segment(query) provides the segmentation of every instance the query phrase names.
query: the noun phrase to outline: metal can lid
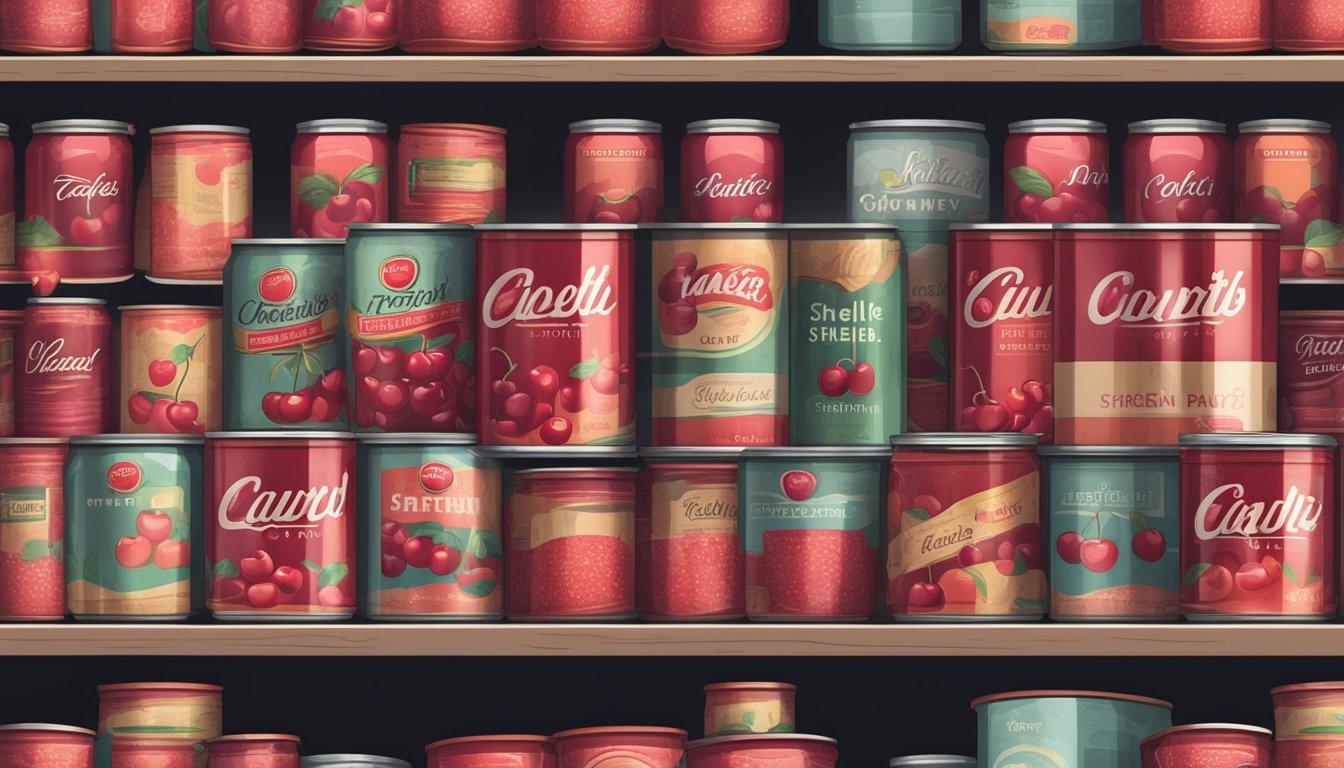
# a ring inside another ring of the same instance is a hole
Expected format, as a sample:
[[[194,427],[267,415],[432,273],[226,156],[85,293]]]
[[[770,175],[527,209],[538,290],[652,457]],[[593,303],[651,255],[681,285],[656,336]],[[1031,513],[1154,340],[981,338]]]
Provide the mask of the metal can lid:
[[[412,134],[482,134],[494,136],[503,136],[507,134],[507,129],[503,127],[482,124],[462,123],[415,123],[401,125],[401,135]]]
[[[658,446],[639,449],[639,456],[645,460],[660,462],[666,461],[689,462],[715,462],[736,461],[741,455],[745,448],[737,446],[716,446],[696,447],[674,446]]]
[[[890,441],[895,448],[923,448],[957,450],[973,450],[1023,448],[1033,448],[1038,445],[1040,438],[1038,434],[1024,433],[988,433],[966,432],[946,432],[944,433],[922,433],[900,434],[891,436]]]
[[[738,734],[710,737],[688,742],[685,748],[692,750],[715,745],[725,744],[759,742],[798,741],[811,742],[835,746],[838,742],[834,738],[817,735],[792,733],[757,733],[753,734]]]
[[[219,133],[245,135],[250,135],[250,129],[245,127],[213,124],[189,124],[185,125],[166,126],[154,128],[149,131],[150,136],[183,133]]]
[[[1214,731],[1243,733],[1268,738],[1274,735],[1272,731],[1263,727],[1241,724],[1219,723],[1201,723],[1168,727],[1156,732],[1144,739],[1141,743],[1146,743],[1156,741],[1171,735],[1188,732]]]
[[[299,439],[316,440],[321,439],[352,440],[356,437],[352,432],[334,431],[278,431],[226,431],[206,432],[204,437],[210,440],[247,439],[276,439],[280,440],[291,439]]]
[[[297,134],[346,133],[386,134],[388,128],[387,124],[378,121],[362,119],[333,118],[335,119],[320,119],[297,123]]]
[[[1183,133],[1226,133],[1227,126],[1223,123],[1210,120],[1174,118],[1176,119],[1155,119],[1132,122],[1127,125],[1129,133],[1149,134],[1166,133],[1178,134]]]
[[[1072,446],[1051,445],[1039,447],[1038,452],[1043,456],[1065,458],[1075,457],[1102,458],[1110,457],[1131,459],[1142,458],[1165,458],[1176,457],[1179,452],[1178,446],[1168,445],[1081,445]]]
[[[1107,132],[1107,124],[1097,121],[1082,119],[1031,119],[1009,123],[1008,130],[1009,134],[1071,133],[1102,134]]]
[[[232,247],[287,247],[344,246],[344,240],[336,238],[246,238],[231,240]]]
[[[1280,324],[1286,319],[1305,321],[1330,321],[1344,323],[1344,310],[1281,310],[1279,314]]]
[[[93,434],[72,436],[69,440],[71,446],[84,445],[123,445],[168,446],[201,445],[204,439],[203,435],[197,434],[184,435],[178,434],[128,434],[116,433],[114,434]]]
[[[592,119],[569,123],[570,134],[613,133],[633,134],[662,133],[662,124],[652,121],[633,119]]]
[[[1333,448],[1337,446],[1337,440],[1331,435],[1303,433],[1233,432],[1186,433],[1179,435],[1179,447],[1236,448]]]
[[[986,231],[993,232],[997,231],[1006,232],[1020,231],[1025,232],[1052,232],[1055,224],[1027,222],[1021,223],[987,223],[965,222],[953,222],[948,225],[949,231]]]
[[[164,304],[142,304],[138,305],[122,305],[117,307],[118,312],[154,311],[207,311],[222,312],[222,306],[186,305]]]
[[[142,682],[138,683],[127,683],[107,684],[96,686],[98,694],[124,692],[159,691],[172,691],[217,694],[222,694],[223,688],[217,685],[200,683],[163,682]]]
[[[1344,691],[1344,681],[1324,681],[1318,682],[1292,684],[1271,688],[1270,692],[1271,696],[1319,691]]]
[[[895,234],[899,233],[899,228],[896,224],[880,223],[790,223],[782,226],[790,232],[837,232],[841,233],[848,232],[877,232]]]
[[[713,119],[690,122],[685,130],[689,134],[708,133],[741,133],[778,134],[780,130],[780,124],[773,122],[755,119],[746,119],[729,118],[725,119]]]
[[[684,730],[676,728],[657,726],[601,726],[572,729],[561,731],[553,734],[553,739],[559,739],[578,736],[613,734],[625,734],[632,735],[637,734],[679,736],[684,738],[689,734]]]
[[[0,123],[0,137],[8,137],[10,133],[10,128],[8,124]]]
[[[1072,223],[1052,225],[1056,231],[1070,231],[1153,232],[1260,232],[1278,231],[1280,227],[1276,224],[1258,223],[1188,223],[1167,222],[1163,223]]]
[[[785,447],[770,447],[746,448],[742,454],[743,460],[758,459],[794,459],[823,460],[838,459],[842,460],[853,459],[865,459],[890,458],[891,452],[890,448],[883,446],[797,446]]]
[[[356,754],[328,754],[305,756],[300,758],[300,768],[323,766],[330,768],[410,768],[410,763],[396,758],[372,755]]]
[[[476,441],[476,435],[472,433],[359,433],[355,436],[360,443],[386,445],[433,445],[451,446],[474,445]]]
[[[284,742],[301,743],[300,736],[289,734],[259,734],[242,734],[224,735],[205,740],[205,744],[259,742]]]
[[[222,279],[192,279],[170,278],[162,277],[151,274],[145,274],[146,280],[154,284],[169,285],[200,286],[213,286],[222,285]]]
[[[703,690],[706,694],[719,691],[771,691],[796,692],[796,685],[791,683],[777,682],[758,682],[736,682],[714,683],[705,685]]]
[[[373,223],[352,223],[345,225],[350,232],[381,232],[385,231],[396,232],[462,232],[474,230],[470,224],[448,223],[406,223],[377,222]]]
[[[582,474],[593,473],[608,473],[631,474],[637,473],[639,469],[632,467],[610,467],[588,466],[578,466],[574,467],[554,467],[519,469],[513,472],[513,477],[529,477],[539,475],[562,475],[574,473]]]
[[[0,448],[17,447],[49,447],[64,446],[68,445],[69,438],[59,437],[5,437],[0,439]]]
[[[1262,119],[1240,123],[1237,130],[1241,133],[1281,133],[1294,134],[1298,133],[1327,134],[1331,133],[1331,124],[1326,122],[1306,119]]]
[[[945,754],[927,754],[923,755],[913,755],[893,758],[889,759],[889,768],[974,768],[977,764],[976,758],[964,756]]]
[[[92,738],[96,737],[96,732],[90,729],[80,727],[57,724],[41,723],[14,723],[0,725],[0,732],[53,732],[75,734]]]
[[[705,223],[654,223],[634,225],[641,231],[648,231],[658,234],[669,232],[687,231],[691,233],[704,232],[739,231],[755,233],[760,232],[776,232],[781,235],[786,234],[790,226],[780,223],[756,222],[707,222]]]
[[[633,224],[558,223],[545,223],[509,224],[486,224],[474,225],[473,229],[479,232],[505,232],[514,231],[533,232],[556,231],[602,232],[608,231],[615,232],[635,231],[638,227]]]
[[[48,297],[33,297],[27,299],[27,304],[32,305],[69,305],[92,306],[105,306],[107,302],[103,299],[89,298],[70,298]]]
[[[444,739],[433,742],[426,746],[426,752],[432,752],[440,748],[462,744],[487,743],[526,743],[552,745],[554,740],[549,736],[526,734],[499,734],[495,735],[486,735],[459,737]]]
[[[572,446],[492,445],[479,445],[476,450],[480,456],[507,459],[544,459],[553,460],[586,459],[606,460],[635,459],[638,454],[635,446],[588,446],[584,445]]]
[[[983,132],[987,129],[985,124],[976,122],[955,120],[935,119],[896,119],[894,120],[885,120],[865,121],[853,123],[849,125],[850,131],[862,131],[891,129],[930,130],[945,129],[966,131]]]
[[[83,133],[105,133],[130,135],[132,131],[130,124],[121,121],[94,119],[67,119],[39,122],[32,125],[32,133],[37,134]]]
[[[970,705],[973,710],[981,705],[1001,701],[1038,698],[1083,698],[1115,700],[1159,706],[1168,709],[1174,708],[1172,703],[1161,699],[1137,695],[1083,690],[1025,690],[981,696],[973,700]]]

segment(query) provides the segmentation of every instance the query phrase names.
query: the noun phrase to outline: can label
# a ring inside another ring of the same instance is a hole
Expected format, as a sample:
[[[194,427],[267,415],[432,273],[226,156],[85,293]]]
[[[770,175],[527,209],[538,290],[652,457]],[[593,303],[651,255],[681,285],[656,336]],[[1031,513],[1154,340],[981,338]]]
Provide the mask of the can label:
[[[904,431],[905,424],[904,368],[905,364],[905,277],[899,243],[896,239],[866,238],[835,240],[794,237],[790,246],[793,354],[790,413],[794,445],[885,444],[890,436]]]
[[[388,220],[390,182],[387,177],[390,151],[389,141],[384,134],[317,134],[299,134],[291,150],[291,233],[296,237],[343,238],[348,235],[348,224],[355,222],[382,222]]]
[[[1278,428],[1282,431],[1340,434],[1344,432],[1344,312],[1303,313],[1283,312],[1279,318],[1278,376],[1279,391]]]
[[[663,216],[663,152],[661,137],[654,133],[644,134],[586,134],[571,136],[566,149],[566,177],[565,222],[632,223],[661,221]]]
[[[65,615],[64,546],[64,512],[62,466],[67,451],[64,445],[47,447],[20,445],[0,449],[0,586],[0,617],[11,619],[61,619]]]
[[[156,142],[151,158],[150,173],[152,272],[156,277],[191,279],[218,279],[231,250],[231,240],[252,237],[252,152],[247,139],[200,137],[189,148],[184,144]]]
[[[1107,763],[1116,766],[1139,766],[1140,742],[1157,732],[1171,726],[1171,708],[1153,703],[1112,698],[1024,697],[983,703],[977,707],[979,726],[979,765],[993,767],[1011,766],[1025,768],[1080,768],[1094,764],[1098,744],[1106,743]]]
[[[116,420],[111,396],[114,385],[114,366],[110,316],[103,306],[59,305],[31,305],[27,307],[18,335],[20,360],[16,372],[18,399],[25,405],[17,414],[17,433],[25,437],[66,437],[74,435],[103,433],[115,429]]]
[[[685,222],[783,222],[784,172],[782,141],[777,134],[763,133],[729,134],[687,134],[682,143],[682,186],[680,211]]]
[[[222,351],[222,315],[219,308],[184,308],[180,311],[124,311],[121,317],[121,392],[127,398],[120,417],[122,433],[197,433],[219,429],[222,421],[219,375]]]
[[[1225,135],[1220,133],[1152,134],[1138,133],[1129,135],[1124,146],[1124,221],[1134,223],[1188,223],[1228,221],[1232,213],[1233,166],[1231,145]]]
[[[720,465],[694,464],[652,464],[643,471],[636,524],[637,608],[645,618],[729,618],[743,615],[742,557],[738,534],[738,499],[737,464],[728,463]]]
[[[1315,278],[1344,273],[1344,225],[1340,224],[1338,162],[1334,142],[1328,135],[1306,134],[1244,133],[1236,145],[1237,220],[1280,224],[1280,276]]]
[[[502,130],[488,127],[427,125],[403,127],[397,150],[398,174],[398,220],[473,223],[497,223],[505,221],[507,196],[507,155]]]
[[[16,434],[15,398],[16,394],[15,356],[16,336],[21,320],[12,324],[4,320],[0,320],[0,437],[10,437]]]
[[[788,441],[788,337],[782,317],[787,307],[787,246],[785,238],[772,236],[693,239],[655,239],[652,260],[653,368],[652,437],[653,445],[782,445]]]
[[[1104,134],[1059,134],[1011,134],[1005,148],[1005,220],[1009,222],[1109,222],[1110,189],[1109,146]]]
[[[310,50],[335,51],[378,51],[396,46],[399,16],[396,3],[389,0],[362,0],[358,3],[339,2],[335,3],[318,0],[304,0],[303,47]]]

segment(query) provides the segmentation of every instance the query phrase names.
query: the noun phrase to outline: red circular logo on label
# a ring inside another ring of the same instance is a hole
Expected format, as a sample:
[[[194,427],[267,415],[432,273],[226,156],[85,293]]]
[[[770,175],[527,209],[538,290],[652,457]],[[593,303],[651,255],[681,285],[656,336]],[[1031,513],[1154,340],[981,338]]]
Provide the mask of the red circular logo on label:
[[[263,274],[258,282],[258,293],[262,299],[270,303],[283,303],[292,297],[296,288],[296,277],[292,270],[283,267],[272,269]]]
[[[127,461],[121,461],[113,464],[108,470],[107,479],[109,487],[116,492],[129,493],[138,488],[142,480],[142,470],[137,464]]]
[[[438,462],[431,462],[422,466],[420,470],[420,483],[425,490],[434,493],[444,492],[454,483],[454,472],[449,466]]]
[[[384,261],[380,267],[379,273],[381,282],[388,288],[395,291],[403,291],[412,285],[418,275],[418,263],[412,258],[408,256],[393,256]]]

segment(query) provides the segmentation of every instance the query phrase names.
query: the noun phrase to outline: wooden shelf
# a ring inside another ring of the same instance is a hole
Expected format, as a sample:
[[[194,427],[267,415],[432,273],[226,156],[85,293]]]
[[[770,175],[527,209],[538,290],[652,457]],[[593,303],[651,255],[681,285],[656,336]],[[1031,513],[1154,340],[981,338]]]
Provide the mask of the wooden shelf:
[[[899,625],[636,624],[628,625],[443,624],[247,625],[209,624],[157,625],[107,624],[0,624],[0,656],[707,656],[1344,656],[1344,624],[1262,625],[1243,624],[1083,625],[1045,624]]]
[[[0,82],[642,82],[1286,82],[1344,82],[1344,56],[936,56],[742,56],[738,57],[638,56],[585,57],[538,54],[521,56],[416,56],[408,55],[330,56],[317,55],[261,56],[200,55],[186,56],[0,56]]]

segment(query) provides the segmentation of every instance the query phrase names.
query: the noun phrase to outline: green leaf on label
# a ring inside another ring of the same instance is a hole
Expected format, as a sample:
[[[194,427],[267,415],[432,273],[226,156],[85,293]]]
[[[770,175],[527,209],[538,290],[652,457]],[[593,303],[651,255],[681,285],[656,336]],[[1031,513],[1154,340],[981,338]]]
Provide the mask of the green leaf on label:
[[[598,361],[593,359],[588,359],[575,364],[569,371],[570,376],[580,381],[585,380],[594,374],[599,369],[600,365]]]
[[[349,571],[349,567],[343,562],[334,562],[328,564],[321,569],[318,578],[318,583],[319,589],[329,586],[336,586],[343,582],[348,575]]]
[[[63,241],[60,233],[43,217],[37,216],[30,219],[16,223],[16,245],[22,247],[46,247],[60,245]]]
[[[277,362],[270,371],[269,378],[270,381],[274,381],[280,373],[288,368],[292,358],[286,357],[280,357]]]
[[[1339,245],[1344,238],[1344,225],[1322,219],[1318,219],[1311,222],[1307,227],[1304,235],[1305,247],[1314,249],[1329,248]]]
[[[333,20],[336,14],[341,8],[348,7],[358,7],[363,4],[363,0],[321,0],[317,6],[314,13],[314,17],[320,20],[329,22]]]
[[[1017,552],[1014,558],[1014,567],[1013,576],[1019,576],[1025,574],[1029,569],[1028,563],[1025,557],[1021,552]]]
[[[767,730],[767,733],[794,733],[796,729],[796,725],[794,723],[780,722]]]
[[[314,573],[318,573],[320,570],[319,566],[313,561],[308,559],[305,559],[300,562],[305,568]]]
[[[326,173],[319,173],[301,179],[299,183],[299,192],[301,201],[316,209],[322,209],[326,207],[330,197],[340,193],[339,184],[335,177]],[[322,0],[327,3],[330,0]]]
[[[747,710],[742,713],[742,722],[749,726],[754,727],[755,713],[753,710]]]
[[[300,351],[300,359],[306,371],[311,375],[316,372],[313,363],[315,356],[306,351]]]
[[[1185,588],[1194,584],[1205,571],[1212,567],[1212,563],[1198,563],[1189,567],[1184,574],[1182,581],[1182,587]]]
[[[750,215],[741,215],[733,217],[730,221],[733,223],[750,223],[753,221]]]
[[[51,555],[57,562],[61,562],[63,558],[63,540],[58,540],[51,543],[50,548]]]
[[[754,732],[752,728],[746,725],[739,723],[729,723],[722,726],[716,731],[714,735],[746,734]]]
[[[432,542],[437,545],[440,544],[450,546],[460,551],[463,547],[462,541],[457,535],[446,529],[431,536]]]
[[[1307,735],[1310,734],[1339,734],[1344,733],[1344,725],[1339,726],[1312,726],[1300,729],[1299,734]]]
[[[1291,564],[1284,562],[1282,568],[1283,576],[1298,586],[1303,586],[1295,570]]]
[[[1129,519],[1134,530],[1140,532],[1149,530],[1150,526],[1147,516],[1141,512],[1135,511],[1129,512]]]
[[[493,579],[485,579],[466,586],[460,586],[459,589],[466,594],[475,597],[485,597],[489,595],[496,589],[497,581]]]
[[[372,185],[378,184],[382,179],[384,175],[384,167],[370,164],[362,164],[351,171],[340,184],[342,190],[352,182],[363,182]]]
[[[31,561],[39,559],[52,553],[46,541],[39,539],[30,539],[24,543],[21,552],[21,557],[23,561]]]
[[[973,580],[977,592],[983,600],[988,600],[988,589],[987,584],[982,574],[970,569],[961,569]]]
[[[474,365],[474,354],[475,345],[473,340],[468,339],[459,345],[454,356],[456,361],[469,365]]]
[[[1009,175],[1018,189],[1025,193],[1032,194],[1042,198],[1050,198],[1053,194],[1053,189],[1049,181],[1039,172],[1029,166],[1019,166],[1008,170]]]
[[[407,534],[408,538],[413,538],[419,536],[427,536],[432,537],[444,531],[444,526],[438,522],[432,521],[426,521],[414,526],[407,526]]]
[[[921,507],[912,507],[905,510],[903,513],[920,521],[926,521],[931,519],[930,513],[925,509]]]
[[[152,403],[161,399],[172,400],[174,399],[171,394],[157,393],[149,391],[139,391],[138,394],[146,398]]]
[[[230,559],[226,558],[214,564],[213,573],[216,577],[229,578],[237,578],[239,574],[238,566]]]
[[[1282,206],[1285,202],[1282,192],[1278,188],[1270,186],[1265,186],[1264,189],[1276,197]]]
[[[187,361],[191,356],[193,352],[193,348],[189,345],[183,344],[178,344],[171,348],[168,354],[168,359],[179,365]]]
[[[493,531],[479,530],[475,532],[475,540],[478,547],[484,547],[484,553],[478,550],[473,553],[480,557],[491,556],[499,558],[503,558],[503,548],[499,536]]]

